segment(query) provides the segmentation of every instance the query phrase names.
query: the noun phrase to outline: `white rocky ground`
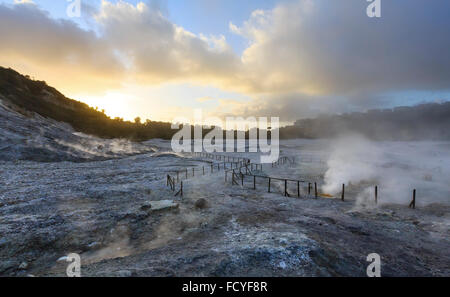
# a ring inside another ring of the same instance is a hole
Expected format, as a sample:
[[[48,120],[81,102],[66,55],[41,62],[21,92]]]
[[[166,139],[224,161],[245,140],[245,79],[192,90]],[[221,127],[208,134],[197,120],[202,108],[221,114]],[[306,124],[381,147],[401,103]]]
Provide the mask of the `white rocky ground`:
[[[351,154],[344,154],[340,144],[328,141],[282,141],[282,155],[296,156],[297,163],[274,167],[265,164],[260,174],[318,182],[320,191],[339,196],[335,188],[345,182],[348,188],[345,203],[337,199],[308,196],[303,183],[300,198],[283,198],[282,184],[272,184],[272,193],[267,193],[267,181],[257,180],[257,190],[253,190],[252,180],[246,178],[244,187],[225,183],[223,171],[184,180],[184,196],[182,200],[166,187],[166,175],[175,170],[208,167],[212,161],[170,153],[170,142],[159,140],[138,144],[123,141],[105,140],[74,134],[70,127],[34,116],[30,119],[0,106],[1,151],[0,174],[0,276],[64,276],[67,264],[62,257],[71,253],[80,253],[83,276],[365,276],[368,253],[379,253],[382,261],[382,276],[450,276],[449,225],[448,143],[382,143],[375,154],[364,145],[350,144],[348,148],[359,147],[367,153],[353,150]],[[380,204],[375,206],[370,195],[365,192],[375,184],[380,186]],[[414,210],[407,208],[413,185],[418,191],[418,208]],[[258,155],[232,154],[248,157],[258,162]],[[289,184],[290,193],[296,193],[295,184]],[[39,156],[45,152],[46,156],[42,161]],[[409,158],[399,152],[408,152]]]

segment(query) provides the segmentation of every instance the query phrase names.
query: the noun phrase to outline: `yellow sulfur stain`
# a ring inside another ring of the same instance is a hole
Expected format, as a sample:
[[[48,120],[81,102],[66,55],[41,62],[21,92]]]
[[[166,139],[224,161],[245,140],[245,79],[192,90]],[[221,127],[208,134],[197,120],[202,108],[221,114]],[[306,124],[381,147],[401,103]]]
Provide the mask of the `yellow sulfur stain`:
[[[327,198],[334,198],[332,195],[323,193],[320,193],[319,196]]]

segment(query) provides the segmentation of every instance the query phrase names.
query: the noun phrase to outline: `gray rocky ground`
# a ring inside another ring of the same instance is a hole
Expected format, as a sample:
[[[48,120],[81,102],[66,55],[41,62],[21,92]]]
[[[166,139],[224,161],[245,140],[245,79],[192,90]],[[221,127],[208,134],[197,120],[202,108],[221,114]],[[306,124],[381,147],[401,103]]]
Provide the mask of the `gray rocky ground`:
[[[345,202],[330,198],[308,196],[302,183],[301,198],[283,198],[282,184],[273,183],[271,193],[267,193],[267,181],[257,180],[257,190],[253,190],[252,180],[245,180],[244,187],[225,183],[223,171],[184,180],[184,195],[182,200],[166,187],[166,175],[176,170],[209,167],[212,161],[169,152],[170,142],[156,140],[144,143],[132,143],[122,140],[103,140],[76,133],[69,126],[36,116],[25,116],[0,105],[0,276],[64,276],[68,264],[63,258],[71,253],[81,254],[81,272],[83,276],[366,276],[367,254],[379,253],[382,263],[382,276],[450,276],[450,271],[448,183],[444,183],[447,168],[426,172],[423,184],[434,189],[442,200],[430,201],[422,195],[417,210],[408,209],[404,202],[391,204],[380,195],[381,204],[377,206],[362,202],[358,193],[365,187],[361,184],[349,185]],[[327,152],[320,149],[320,142],[282,142],[282,154],[297,157],[297,163],[274,167],[266,164],[258,174],[315,181],[322,187],[327,169]],[[437,159],[431,169],[448,160],[448,156],[433,149]],[[402,165],[403,171],[421,172],[426,169]],[[289,184],[289,192],[295,193],[295,185]],[[257,161],[257,156],[242,154],[247,157]],[[396,162],[389,161],[386,171]]]
[[[67,162],[44,163],[25,161],[1,163],[0,212],[0,274],[12,276],[64,276],[67,263],[58,259],[70,253],[80,253],[82,263],[82,275],[91,276],[366,276],[367,254],[378,253],[382,260],[382,274],[386,276],[448,276],[450,272],[449,231],[449,206],[432,204],[412,211],[404,205],[385,205],[374,208],[356,208],[350,192],[347,202],[322,197],[318,199],[305,195],[300,198],[284,198],[281,189],[273,186],[275,193],[268,194],[264,181],[258,181],[257,190],[252,190],[252,180],[246,180],[245,186],[232,186],[224,181],[223,171],[185,181],[184,197],[175,208],[152,210],[148,202],[177,199],[165,184],[166,173],[177,169],[208,166],[210,161],[170,154],[152,153],[110,160],[79,163]],[[265,165],[261,174],[278,173],[284,169]],[[203,197],[207,203],[200,208],[194,204]]]

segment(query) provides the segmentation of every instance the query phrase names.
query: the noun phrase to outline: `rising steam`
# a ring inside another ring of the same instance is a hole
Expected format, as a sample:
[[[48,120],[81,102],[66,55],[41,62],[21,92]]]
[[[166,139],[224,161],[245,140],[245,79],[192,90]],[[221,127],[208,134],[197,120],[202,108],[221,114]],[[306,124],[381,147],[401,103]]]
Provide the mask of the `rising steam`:
[[[328,168],[325,174],[325,183],[323,190],[328,193],[339,194],[344,183],[358,192],[357,203],[362,204],[374,202],[374,186],[379,185],[379,204],[394,203],[406,204],[411,201],[413,189],[417,189],[418,196],[417,201],[418,205],[425,205],[438,202],[443,203],[450,203],[450,187],[448,178],[450,171],[450,144],[446,142],[377,142],[371,141],[359,135],[348,135],[335,140],[332,144],[332,151],[327,163]]]

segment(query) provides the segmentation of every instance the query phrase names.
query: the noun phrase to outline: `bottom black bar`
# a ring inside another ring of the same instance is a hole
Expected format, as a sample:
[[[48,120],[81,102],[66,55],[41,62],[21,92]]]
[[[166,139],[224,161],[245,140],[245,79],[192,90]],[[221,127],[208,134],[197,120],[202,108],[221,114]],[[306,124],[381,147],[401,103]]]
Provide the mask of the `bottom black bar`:
[[[103,294],[113,291],[116,296],[123,293],[127,297],[133,292],[142,292],[138,295],[147,296],[307,296],[322,295],[327,292],[335,296],[339,294],[363,296],[370,291],[370,295],[379,294],[383,296],[387,291],[391,294],[397,292],[404,294],[416,287],[424,287],[428,284],[420,284],[420,282],[430,281],[434,289],[446,286],[448,280],[444,278],[0,278],[0,285],[4,291],[9,286],[17,293],[29,289],[49,293],[62,293],[54,289],[56,285],[61,285],[61,288],[69,288],[72,293],[83,294],[89,292],[90,297],[94,294]]]

